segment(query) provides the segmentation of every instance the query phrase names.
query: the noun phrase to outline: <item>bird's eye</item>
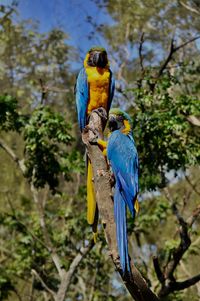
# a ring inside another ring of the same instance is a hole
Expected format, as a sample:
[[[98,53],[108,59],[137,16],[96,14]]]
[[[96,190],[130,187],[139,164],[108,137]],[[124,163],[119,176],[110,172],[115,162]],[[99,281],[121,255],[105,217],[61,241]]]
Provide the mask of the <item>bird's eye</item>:
[[[122,116],[118,116],[118,121],[123,122],[123,117]]]

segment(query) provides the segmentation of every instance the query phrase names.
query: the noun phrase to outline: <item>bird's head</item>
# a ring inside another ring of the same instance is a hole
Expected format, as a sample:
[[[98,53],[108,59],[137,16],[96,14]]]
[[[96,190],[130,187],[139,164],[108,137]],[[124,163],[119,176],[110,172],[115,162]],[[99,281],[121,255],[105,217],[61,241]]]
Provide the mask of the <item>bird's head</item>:
[[[108,125],[110,132],[114,132],[116,130],[121,130],[124,134],[128,135],[132,130],[131,126],[132,122],[131,118],[130,117],[127,113],[122,110],[118,108],[114,108],[110,110],[109,114]]]
[[[101,47],[92,47],[88,52],[85,59],[85,63],[89,66],[93,67],[104,68],[108,66],[109,65],[107,55],[107,53],[105,49]]]

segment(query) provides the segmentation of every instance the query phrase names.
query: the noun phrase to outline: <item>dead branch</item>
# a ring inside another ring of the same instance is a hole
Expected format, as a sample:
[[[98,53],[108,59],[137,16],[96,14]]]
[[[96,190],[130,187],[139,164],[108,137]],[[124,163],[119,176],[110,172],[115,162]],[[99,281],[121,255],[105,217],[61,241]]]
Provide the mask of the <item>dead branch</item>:
[[[162,75],[168,64],[172,58],[175,52],[176,52],[180,49],[191,43],[200,38],[200,36],[196,36],[198,37],[195,37],[187,41],[176,47],[175,48],[174,42],[174,38],[171,39],[170,46],[170,50],[168,55],[160,69],[156,77],[158,79]]]
[[[55,296],[56,296],[54,291],[49,288],[42,278],[35,269],[32,269],[31,271],[32,275],[34,275],[41,283],[44,288],[54,299],[55,301]]]
[[[200,119],[193,115],[190,115],[186,117],[189,123],[190,122],[192,125],[200,127]]]
[[[188,232],[191,227],[199,215],[200,213],[200,205],[195,209],[190,217],[186,221],[180,213],[177,206],[170,193],[169,189],[165,188],[164,191],[166,197],[170,203],[172,207],[172,211],[174,215],[175,215],[180,226],[179,232],[180,238],[180,242],[177,248],[172,251],[172,256],[168,261],[164,269],[164,272],[162,272],[157,260],[154,259],[154,266],[158,279],[162,285],[158,295],[161,297],[166,296],[171,293],[175,291],[182,290],[191,286],[197,283],[200,279],[200,275],[197,275],[186,280],[182,282],[177,282],[174,276],[174,273],[177,267],[180,263],[185,253],[191,245],[191,240]]]
[[[110,177],[106,161],[102,153],[97,144],[91,143],[94,137],[94,132],[102,133],[102,124],[100,116],[96,112],[92,112],[90,119],[88,132],[84,134],[83,140],[87,146],[88,154],[92,163],[96,196],[98,206],[101,217],[102,222],[105,232],[106,240],[110,251],[110,255],[116,268],[120,275],[126,287],[130,293],[133,299],[137,301],[155,301],[159,299],[156,296],[148,287],[145,280],[143,278],[140,273],[134,265],[133,260],[131,265],[132,271],[132,277],[123,274],[121,269],[117,245],[116,234],[116,227],[114,219],[114,214],[112,194],[111,186],[110,181]],[[94,130],[92,132],[90,128]]]
[[[193,212],[191,216],[187,219],[187,223],[190,228],[191,228],[194,223],[199,216],[200,214],[200,206],[199,204]]]
[[[175,290],[177,291],[185,289],[195,284],[199,281],[200,281],[200,274],[197,275],[192,277],[184,281],[180,282],[175,282]]]
[[[153,259],[154,268],[158,279],[161,284],[165,281],[165,278],[160,266],[158,259],[158,257],[156,256],[154,256]]]
[[[156,76],[152,78],[153,80],[153,81],[150,86],[151,92],[153,93],[155,89],[157,81],[161,77],[163,73],[166,69],[169,63],[172,59],[174,54],[175,53],[182,48],[200,38],[200,36],[197,36],[177,46],[174,45],[174,38],[171,39],[169,52],[166,58],[160,68]],[[188,120],[190,122],[191,122],[189,118]]]
[[[92,240],[86,247],[82,247],[79,251],[79,252],[73,260],[67,272],[65,271],[63,275],[59,289],[56,295],[55,301],[63,301],[65,300],[65,296],[71,282],[73,276],[78,266],[85,256],[90,252],[94,245],[94,241]]]
[[[185,8],[191,12],[196,14],[200,15],[200,11],[196,9],[195,8],[188,5],[182,1],[178,1],[179,5],[180,4]]]
[[[189,226],[182,216],[181,215],[169,191],[169,189],[165,188],[164,191],[166,197],[169,201],[172,207],[172,210],[177,219],[180,226],[179,232],[180,238],[180,242],[177,248],[174,249],[172,259],[168,262],[164,272],[165,276],[165,279],[169,279],[174,282],[174,276],[173,274],[180,261],[185,253],[189,247],[191,243],[191,240],[189,236],[188,231]]]
[[[10,157],[18,166],[22,172],[24,174],[26,170],[24,163],[24,160],[20,160],[14,152],[6,143],[3,139],[0,139],[0,146]]]
[[[138,49],[139,53],[139,57],[140,61],[141,73],[143,77],[144,75],[144,70],[145,72],[143,62],[144,58],[142,54],[144,39],[144,33],[143,31],[140,38],[139,47],[139,51]]]
[[[41,104],[44,104],[47,97],[47,90],[43,80],[40,78],[39,80],[41,88],[41,93],[42,91],[41,98]]]

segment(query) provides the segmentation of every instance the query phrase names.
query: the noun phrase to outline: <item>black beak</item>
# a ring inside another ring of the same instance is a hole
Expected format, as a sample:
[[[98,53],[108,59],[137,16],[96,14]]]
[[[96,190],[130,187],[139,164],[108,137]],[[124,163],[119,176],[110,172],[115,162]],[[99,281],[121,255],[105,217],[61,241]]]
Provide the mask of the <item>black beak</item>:
[[[93,61],[95,66],[102,68],[104,68],[107,64],[108,63],[107,56],[105,52],[96,52],[93,57]]]
[[[112,132],[118,129],[118,124],[115,118],[111,116],[109,119],[108,124],[108,126],[111,132]]]

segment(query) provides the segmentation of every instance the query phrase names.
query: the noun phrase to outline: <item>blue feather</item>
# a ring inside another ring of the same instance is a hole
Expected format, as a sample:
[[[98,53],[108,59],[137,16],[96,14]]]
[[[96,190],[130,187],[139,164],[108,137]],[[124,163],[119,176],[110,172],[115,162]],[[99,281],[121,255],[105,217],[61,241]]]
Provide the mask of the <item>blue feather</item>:
[[[88,87],[87,76],[84,68],[82,68],[79,73],[77,78],[75,90],[76,96],[76,105],[79,125],[81,132],[86,125],[86,121],[87,115],[86,117],[87,107],[89,96]]]
[[[116,185],[114,197],[114,212],[116,227],[117,237],[117,241],[120,259],[121,266],[124,273],[125,273],[125,271],[131,272],[130,263],[128,252],[128,240],[127,235],[126,214],[126,205],[120,192],[118,185]]]
[[[123,134],[120,130],[115,130],[117,131],[112,132],[109,138],[108,142],[107,151],[107,155],[109,160],[115,177],[116,183],[114,199],[115,214],[115,218],[117,229],[117,235],[118,247],[120,256],[120,260],[123,272],[130,270],[130,265],[128,255],[128,246],[126,225],[126,207],[128,206],[133,218],[135,217],[135,213],[134,204],[137,197],[138,191],[138,157],[136,148],[134,140],[131,134],[127,135]],[[121,209],[121,213],[117,211]]]

